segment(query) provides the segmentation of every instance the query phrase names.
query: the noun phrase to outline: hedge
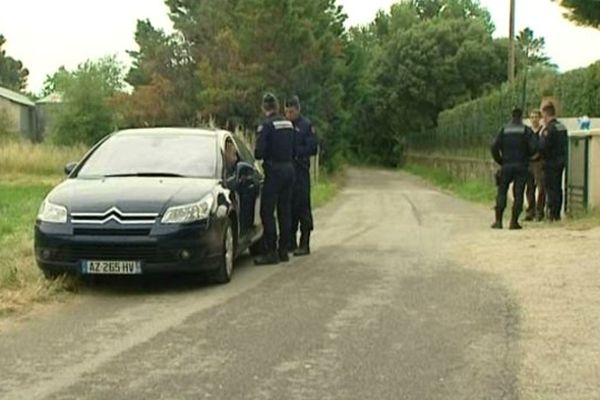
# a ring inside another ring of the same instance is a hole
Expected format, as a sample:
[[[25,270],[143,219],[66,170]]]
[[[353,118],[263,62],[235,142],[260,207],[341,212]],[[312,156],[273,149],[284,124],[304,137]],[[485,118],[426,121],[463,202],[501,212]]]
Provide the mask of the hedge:
[[[412,149],[423,150],[446,150],[446,152],[472,152],[478,149],[486,148],[499,127],[510,119],[510,111],[515,105],[523,106],[523,76],[511,84],[505,84],[499,89],[481,98],[464,103],[439,115],[437,128],[429,132],[421,132],[410,137],[409,144]],[[580,116],[584,114],[591,116],[600,116],[600,61],[587,68],[575,70],[560,75],[555,72],[546,70],[533,70],[528,78],[525,112],[540,107],[542,99],[552,98],[557,102],[560,115],[571,117]]]

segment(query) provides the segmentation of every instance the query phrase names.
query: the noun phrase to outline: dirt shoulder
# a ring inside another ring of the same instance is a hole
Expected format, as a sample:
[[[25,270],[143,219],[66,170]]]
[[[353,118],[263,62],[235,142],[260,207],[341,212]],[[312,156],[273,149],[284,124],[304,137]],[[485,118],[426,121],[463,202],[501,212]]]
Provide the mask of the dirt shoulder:
[[[466,268],[495,275],[512,291],[520,309],[520,322],[519,342],[522,364],[520,369],[519,388],[521,399],[600,399],[600,228],[585,230],[571,230],[559,225],[552,227],[541,225],[528,227],[521,232],[482,230],[457,237],[452,255],[458,263]]]

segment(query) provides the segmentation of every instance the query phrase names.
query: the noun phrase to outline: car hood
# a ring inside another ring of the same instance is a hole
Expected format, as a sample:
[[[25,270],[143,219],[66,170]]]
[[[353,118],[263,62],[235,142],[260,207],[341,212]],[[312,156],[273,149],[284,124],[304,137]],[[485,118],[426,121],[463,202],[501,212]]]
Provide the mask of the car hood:
[[[117,178],[91,179],[68,179],[52,190],[48,197],[49,202],[59,205],[66,206],[70,212],[102,213],[114,207],[125,213],[160,213],[168,207],[192,203],[201,200],[204,196],[213,191],[219,181],[211,179],[175,178],[124,177]]]

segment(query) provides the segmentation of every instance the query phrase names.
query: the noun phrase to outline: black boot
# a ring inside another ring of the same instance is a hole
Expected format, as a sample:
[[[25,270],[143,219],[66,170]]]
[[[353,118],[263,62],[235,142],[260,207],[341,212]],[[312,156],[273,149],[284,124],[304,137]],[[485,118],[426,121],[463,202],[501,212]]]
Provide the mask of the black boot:
[[[255,265],[259,266],[266,265],[275,265],[279,263],[279,257],[277,253],[273,251],[271,251],[266,254],[258,257],[254,260]]]
[[[539,211],[538,211],[536,216],[536,220],[539,222],[543,221],[545,218],[545,214],[543,210]]]
[[[495,211],[495,221],[493,225],[490,227],[493,229],[503,229],[503,210],[496,208]]]
[[[289,250],[289,253],[293,253],[297,250],[298,246],[296,235],[295,233],[293,236],[292,234],[292,239]]]
[[[279,251],[279,261],[282,262],[286,263],[290,261],[290,260],[289,256],[288,251]]]
[[[306,256],[310,254],[310,233],[303,233],[300,240],[300,244],[298,248],[294,253],[294,256]]]
[[[522,228],[518,221],[520,214],[520,212],[517,212],[513,210],[510,223],[509,229],[512,230],[521,230]]]

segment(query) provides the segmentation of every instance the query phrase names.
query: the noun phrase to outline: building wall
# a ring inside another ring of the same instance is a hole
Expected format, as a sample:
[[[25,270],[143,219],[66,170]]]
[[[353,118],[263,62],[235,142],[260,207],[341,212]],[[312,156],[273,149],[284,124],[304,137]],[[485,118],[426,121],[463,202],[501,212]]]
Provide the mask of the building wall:
[[[42,103],[36,105],[37,134],[36,141],[42,141],[48,137],[53,130],[57,115],[60,111],[62,104],[58,103]]]
[[[11,101],[7,99],[0,97],[0,113],[5,114],[8,118],[9,124],[8,129],[12,132],[22,132],[21,127],[22,109],[27,109],[27,106],[22,106]]]

